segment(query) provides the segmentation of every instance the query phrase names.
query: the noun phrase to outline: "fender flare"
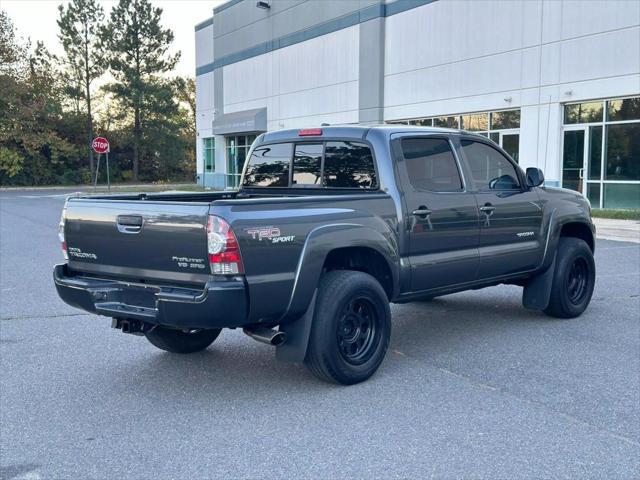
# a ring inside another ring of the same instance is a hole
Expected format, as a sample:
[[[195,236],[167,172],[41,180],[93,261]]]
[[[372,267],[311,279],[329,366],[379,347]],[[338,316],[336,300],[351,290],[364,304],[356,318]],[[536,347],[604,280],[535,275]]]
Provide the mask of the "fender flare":
[[[561,237],[561,233],[564,226],[571,223],[579,223],[584,225],[591,233],[593,242],[594,233],[590,224],[583,219],[572,216],[567,216],[561,217],[554,222],[554,218],[556,211],[555,209],[550,216],[545,253],[541,267],[540,272],[535,276],[524,286],[522,298],[523,306],[528,309],[537,310],[543,310],[548,307],[554,277],[557,259],[557,248]]]
[[[399,268],[392,259],[399,258],[397,247],[393,235],[386,236],[370,227],[353,223],[337,223],[317,227],[308,235],[299,259],[290,300],[286,312],[281,316],[279,330],[287,333],[287,341],[276,348],[276,358],[281,361],[294,362],[302,362],[305,357],[316,303],[317,287],[327,255],[336,248],[357,247],[371,248],[383,256],[390,269],[395,292],[398,284]]]

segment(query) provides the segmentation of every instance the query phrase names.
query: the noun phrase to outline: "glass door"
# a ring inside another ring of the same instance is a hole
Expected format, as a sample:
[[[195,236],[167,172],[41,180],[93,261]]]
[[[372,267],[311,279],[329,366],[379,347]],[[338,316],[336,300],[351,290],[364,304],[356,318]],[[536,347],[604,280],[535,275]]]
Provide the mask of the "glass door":
[[[240,179],[249,150],[256,137],[254,133],[249,135],[240,135],[226,136],[227,176],[226,184],[227,188],[237,188],[239,185]]]
[[[236,136],[226,137],[227,155],[227,171],[226,188],[237,188],[238,184],[237,183],[238,173],[240,168],[239,163],[239,153],[238,140]]]
[[[563,187],[583,193],[583,185],[585,161],[585,146],[586,128],[581,128],[577,129],[564,130],[563,141],[562,185]]]
[[[575,190],[586,195],[594,206],[598,207],[600,203],[602,160],[602,125],[597,125],[565,129],[563,137],[563,164],[562,187]]]
[[[512,158],[517,163],[519,163],[519,131],[513,134],[511,130],[506,132],[500,132],[500,145]]]

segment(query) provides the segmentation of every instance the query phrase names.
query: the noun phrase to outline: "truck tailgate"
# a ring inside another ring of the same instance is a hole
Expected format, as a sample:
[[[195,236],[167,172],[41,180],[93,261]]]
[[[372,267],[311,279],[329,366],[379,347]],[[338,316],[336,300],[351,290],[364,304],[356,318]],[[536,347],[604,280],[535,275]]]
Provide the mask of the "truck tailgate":
[[[181,202],[162,202],[138,200],[107,200],[78,198],[69,200],[67,204],[64,229],[70,268],[76,271],[108,276],[113,275],[138,281],[153,280],[205,284],[210,273],[208,261],[206,229],[209,203]]]

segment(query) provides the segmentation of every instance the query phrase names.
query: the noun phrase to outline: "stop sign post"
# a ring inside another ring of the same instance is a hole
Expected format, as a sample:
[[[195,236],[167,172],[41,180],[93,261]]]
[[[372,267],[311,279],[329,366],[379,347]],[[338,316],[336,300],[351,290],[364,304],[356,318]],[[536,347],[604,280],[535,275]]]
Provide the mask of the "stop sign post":
[[[94,183],[94,190],[97,186],[98,174],[99,170],[101,154],[105,154],[106,158],[107,177],[108,189],[110,191],[109,159],[108,153],[109,155],[110,147],[108,140],[103,137],[96,137],[92,142],[91,146],[94,151],[98,154],[98,159]]]

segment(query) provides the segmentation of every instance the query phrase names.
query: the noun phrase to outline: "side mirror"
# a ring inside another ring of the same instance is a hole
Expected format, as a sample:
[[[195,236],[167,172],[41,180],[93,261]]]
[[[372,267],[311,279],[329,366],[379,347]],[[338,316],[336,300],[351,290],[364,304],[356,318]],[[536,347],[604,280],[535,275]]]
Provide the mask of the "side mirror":
[[[544,175],[541,169],[534,167],[530,167],[526,169],[526,180],[527,186],[532,187],[536,187],[541,185],[544,181]]]

